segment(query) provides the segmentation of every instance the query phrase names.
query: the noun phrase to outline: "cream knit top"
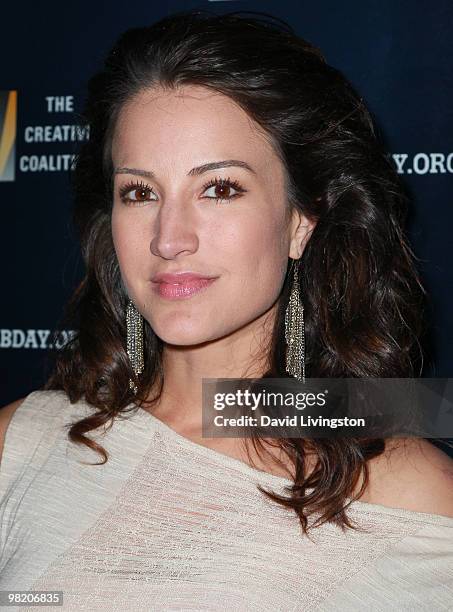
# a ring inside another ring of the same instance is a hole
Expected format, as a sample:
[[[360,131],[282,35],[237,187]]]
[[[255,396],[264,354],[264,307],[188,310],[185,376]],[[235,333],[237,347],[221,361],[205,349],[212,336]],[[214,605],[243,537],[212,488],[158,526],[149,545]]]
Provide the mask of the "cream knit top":
[[[110,453],[105,466],[83,465],[100,461],[100,454],[68,441],[66,425],[91,414],[94,409],[82,401],[72,405],[61,391],[37,391],[30,394],[15,412],[6,433],[0,476],[0,590],[63,591],[63,606],[22,607],[26,610],[115,611],[253,611],[388,612],[453,610],[453,518],[354,501],[347,512],[364,531],[342,530],[327,523],[303,537],[297,515],[263,496],[256,484],[284,494],[291,481],[257,470],[240,461],[187,439],[141,408],[115,420],[112,428],[88,433]]]

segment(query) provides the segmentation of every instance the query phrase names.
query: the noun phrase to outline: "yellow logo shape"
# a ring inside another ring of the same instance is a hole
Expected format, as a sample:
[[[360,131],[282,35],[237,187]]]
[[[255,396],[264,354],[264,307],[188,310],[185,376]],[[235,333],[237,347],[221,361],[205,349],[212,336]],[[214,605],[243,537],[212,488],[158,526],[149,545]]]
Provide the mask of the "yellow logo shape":
[[[0,118],[3,125],[1,132],[0,143],[0,181],[13,181],[15,177],[15,153],[16,133],[17,111],[17,91],[13,90],[14,91],[0,92],[0,108],[5,108],[4,116]]]

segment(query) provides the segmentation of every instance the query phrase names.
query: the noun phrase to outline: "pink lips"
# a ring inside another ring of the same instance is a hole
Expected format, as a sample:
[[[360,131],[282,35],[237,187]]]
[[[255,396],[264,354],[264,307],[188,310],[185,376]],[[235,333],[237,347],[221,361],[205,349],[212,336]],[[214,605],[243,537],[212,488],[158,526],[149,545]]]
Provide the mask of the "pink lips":
[[[185,273],[173,274],[164,273],[158,274],[152,279],[155,289],[160,296],[171,299],[183,299],[191,296],[201,291],[213,283],[217,278],[207,277],[189,272]]]

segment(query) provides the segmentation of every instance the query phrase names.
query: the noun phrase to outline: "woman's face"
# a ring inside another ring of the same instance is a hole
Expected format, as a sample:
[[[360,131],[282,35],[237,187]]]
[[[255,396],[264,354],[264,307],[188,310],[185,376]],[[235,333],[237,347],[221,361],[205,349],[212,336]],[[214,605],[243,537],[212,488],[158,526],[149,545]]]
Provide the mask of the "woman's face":
[[[150,89],[139,94],[124,106],[118,119],[112,143],[112,155],[115,172],[112,223],[113,238],[124,286],[137,308],[162,340],[174,345],[191,345],[222,338],[265,316],[277,300],[284,280],[288,257],[299,258],[311,226],[305,218],[294,214],[288,223],[284,168],[272,147],[249,116],[228,97],[200,86],[185,86],[177,90]],[[208,283],[190,279],[183,284],[175,285],[180,279],[169,279],[169,284],[152,281],[157,274],[175,274],[189,272],[214,279]]]

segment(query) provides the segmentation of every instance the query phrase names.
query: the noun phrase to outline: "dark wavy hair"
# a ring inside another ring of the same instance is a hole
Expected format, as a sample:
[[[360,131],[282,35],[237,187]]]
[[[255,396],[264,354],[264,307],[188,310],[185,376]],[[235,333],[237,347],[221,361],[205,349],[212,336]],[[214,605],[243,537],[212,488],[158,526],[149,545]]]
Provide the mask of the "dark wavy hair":
[[[84,444],[102,454],[104,464],[109,459],[105,449],[85,434],[129,411],[131,403],[143,407],[155,386],[163,392],[162,343],[145,320],[145,371],[136,381],[139,393],[134,397],[128,383],[133,374],[125,348],[127,300],[111,236],[112,178],[111,140],[118,116],[124,104],[141,91],[156,86],[174,88],[188,84],[203,86],[230,97],[265,131],[286,168],[289,210],[297,207],[309,219],[317,220],[316,226],[300,260],[300,289],[305,309],[306,365],[308,377],[412,377],[420,375],[424,357],[420,341],[425,330],[424,318],[426,293],[418,275],[415,258],[403,231],[409,199],[390,157],[377,135],[377,130],[363,100],[340,71],[327,64],[319,49],[295,34],[286,24],[263,14],[230,14],[219,16],[204,12],[181,12],[149,26],[131,29],[122,34],[108,55],[103,68],[91,78],[81,122],[90,126],[90,136],[77,153],[73,174],[75,203],[74,222],[80,237],[86,273],[67,306],[64,323],[78,332],[58,355],[45,389],[63,389],[73,403],[84,397],[97,411],[72,425],[68,434],[71,441]],[[363,474],[364,480],[358,498],[369,484],[368,461],[385,451],[385,439],[281,439],[276,442],[294,468],[294,482],[286,497],[259,487],[266,496],[295,511],[306,534],[309,515],[320,513],[313,527],[326,521],[356,529],[347,513],[345,503]],[[288,272],[278,302],[277,316],[270,343],[269,368],[262,377],[285,377],[284,313],[289,299],[290,285]],[[308,474],[306,460],[310,454],[317,458],[315,468]]]

